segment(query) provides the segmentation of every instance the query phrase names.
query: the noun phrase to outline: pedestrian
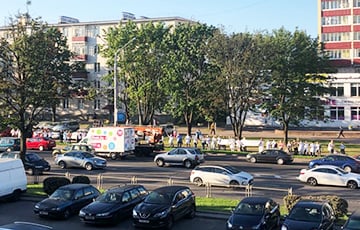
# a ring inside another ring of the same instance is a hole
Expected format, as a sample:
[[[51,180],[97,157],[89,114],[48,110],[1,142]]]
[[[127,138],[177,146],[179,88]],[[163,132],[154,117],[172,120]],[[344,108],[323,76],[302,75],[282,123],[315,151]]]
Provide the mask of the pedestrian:
[[[321,157],[321,144],[318,142],[316,142],[315,147],[316,145],[315,149],[316,147],[316,152],[319,157]]]
[[[300,155],[304,155],[304,142],[300,140],[298,146],[298,151]]]
[[[198,137],[197,139],[196,134],[193,139],[194,148],[197,148],[198,141]]]
[[[172,134],[171,133],[168,137],[168,142],[170,147],[173,148],[174,146],[174,138]]]
[[[185,143],[186,147],[190,147],[191,139],[191,137],[188,133],[185,137]]]
[[[309,146],[310,152],[310,156],[315,156],[316,149],[316,145],[315,145],[314,141],[310,143],[310,148]]]
[[[345,148],[346,148],[343,142],[341,142],[340,147],[340,153],[345,155],[346,153],[345,152]]]
[[[262,152],[264,149],[264,143],[262,138],[261,137],[258,145],[258,152]]]
[[[329,140],[331,141],[328,143],[328,150],[329,154],[333,154],[334,152],[334,148],[335,148],[333,140]]]
[[[271,149],[271,141],[268,139],[266,142],[266,147],[267,151],[269,149]]]
[[[178,134],[177,139],[177,147],[182,147],[183,141],[182,135],[180,134]]]
[[[344,131],[342,127],[340,127],[339,133],[337,138],[343,137],[344,138],[345,138],[344,133]]]
[[[214,122],[212,122],[210,126],[210,135],[215,135],[216,129],[215,131],[216,127],[216,126]]]

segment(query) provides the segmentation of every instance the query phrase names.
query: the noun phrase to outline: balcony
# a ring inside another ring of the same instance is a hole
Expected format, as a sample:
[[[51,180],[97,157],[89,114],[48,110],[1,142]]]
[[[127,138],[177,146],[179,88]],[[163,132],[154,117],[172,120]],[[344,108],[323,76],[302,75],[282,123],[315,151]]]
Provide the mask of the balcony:
[[[87,80],[88,76],[87,74],[89,73],[85,71],[83,72],[76,72],[72,73],[72,78],[76,80]]]
[[[86,54],[81,54],[83,55],[75,55],[74,58],[75,61],[87,61],[88,57]]]
[[[88,38],[87,36],[75,36],[77,37],[72,37],[72,41],[75,42],[87,42]]]

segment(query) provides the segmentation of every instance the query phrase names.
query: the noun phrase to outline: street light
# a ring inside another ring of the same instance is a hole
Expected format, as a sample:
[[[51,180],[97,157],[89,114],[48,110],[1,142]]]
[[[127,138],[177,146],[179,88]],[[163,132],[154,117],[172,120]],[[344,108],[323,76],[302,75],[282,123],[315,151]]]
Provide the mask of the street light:
[[[135,37],[130,40],[123,46],[118,49],[115,53],[114,58],[114,94],[114,126],[117,126],[117,120],[118,112],[117,105],[118,89],[117,72],[117,63],[118,55],[121,51],[122,53],[124,49],[135,40],[136,40],[136,37]]]

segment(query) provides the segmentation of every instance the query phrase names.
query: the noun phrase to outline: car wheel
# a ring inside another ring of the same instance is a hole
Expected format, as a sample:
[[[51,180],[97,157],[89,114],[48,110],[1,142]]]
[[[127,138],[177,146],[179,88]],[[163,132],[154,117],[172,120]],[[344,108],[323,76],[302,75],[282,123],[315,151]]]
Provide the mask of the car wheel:
[[[193,183],[194,183],[198,186],[202,186],[203,184],[203,180],[201,178],[197,177],[193,179]]]
[[[315,178],[311,177],[306,181],[311,185],[314,186],[318,185],[317,184],[317,180]]]
[[[251,157],[250,160],[251,163],[256,163],[257,161],[255,157]]]
[[[282,165],[284,164],[284,160],[281,158],[280,157],[277,161],[277,164]]]
[[[194,207],[193,204],[190,208],[190,209],[187,215],[188,218],[193,219],[195,217],[196,213],[195,205]]]
[[[156,163],[158,167],[163,167],[164,165],[164,160],[162,159],[158,159],[157,158]]]
[[[238,188],[239,184],[237,181],[230,181],[230,187],[232,187],[234,189],[238,189],[239,187]]]
[[[70,209],[67,209],[65,210],[63,215],[64,219],[68,219],[69,218],[71,214],[69,210]]]
[[[351,189],[356,189],[358,186],[356,182],[354,181],[350,181],[347,183],[347,187]]]
[[[43,151],[44,150],[44,146],[39,146],[39,151]]]
[[[115,153],[112,153],[111,152],[110,157],[112,160],[116,160],[118,157],[119,156]]]
[[[353,169],[349,166],[345,166],[344,169],[344,171],[349,172],[353,171],[351,170]]]
[[[63,161],[61,161],[57,164],[61,167],[59,168],[65,169],[66,167],[66,163]]]
[[[90,163],[86,163],[85,166],[86,170],[91,171],[93,169],[93,165]]]
[[[21,191],[19,190],[15,190],[12,195],[11,197],[11,201],[18,201],[20,199],[21,195]]]
[[[184,162],[184,166],[187,168],[191,168],[192,166],[192,164],[190,160],[185,160]]]
[[[55,157],[59,154],[61,153],[58,151],[53,151],[52,155],[54,156],[52,157]]]
[[[169,215],[167,223],[166,228],[168,230],[172,229],[174,223],[173,218],[174,217],[170,216]]]

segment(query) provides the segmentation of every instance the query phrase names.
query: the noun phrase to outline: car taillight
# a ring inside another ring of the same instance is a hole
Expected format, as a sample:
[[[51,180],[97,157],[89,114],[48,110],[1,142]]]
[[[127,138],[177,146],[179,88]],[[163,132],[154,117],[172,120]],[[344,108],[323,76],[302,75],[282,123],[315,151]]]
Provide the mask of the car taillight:
[[[192,169],[191,174],[191,175],[195,173]]]

